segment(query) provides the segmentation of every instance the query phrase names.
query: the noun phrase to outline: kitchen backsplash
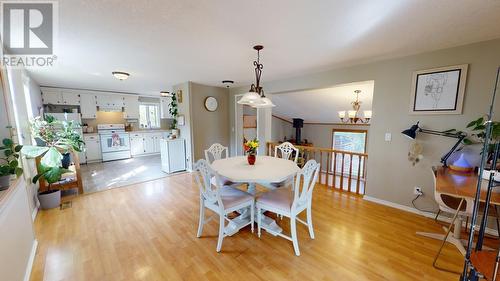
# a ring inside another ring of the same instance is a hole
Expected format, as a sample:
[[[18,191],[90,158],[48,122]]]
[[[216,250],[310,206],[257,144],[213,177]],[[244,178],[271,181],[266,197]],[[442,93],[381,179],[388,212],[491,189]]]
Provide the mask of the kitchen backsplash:
[[[82,123],[86,124],[90,127],[94,127],[94,132],[96,132],[98,124],[124,124],[131,123],[133,130],[140,130],[138,121],[134,119],[134,122],[127,122],[123,117],[123,112],[110,112],[98,111],[97,114],[96,119],[82,119]],[[160,122],[161,129],[169,129],[172,120],[168,119],[161,119]]]

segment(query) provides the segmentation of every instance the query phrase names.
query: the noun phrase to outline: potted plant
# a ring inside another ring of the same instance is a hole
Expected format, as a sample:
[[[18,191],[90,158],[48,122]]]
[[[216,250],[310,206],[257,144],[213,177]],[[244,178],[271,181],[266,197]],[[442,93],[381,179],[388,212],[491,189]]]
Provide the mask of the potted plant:
[[[172,123],[170,127],[172,135],[176,138],[179,134],[179,130],[177,126],[178,108],[178,106],[176,94],[173,94],[169,105],[169,113],[172,117],[173,118]]]
[[[253,140],[250,140],[245,142],[244,145],[244,150],[247,155],[247,160],[250,166],[251,165],[255,165],[257,150],[259,146],[259,141],[256,139]]]
[[[61,122],[55,120],[49,115],[44,119],[40,116],[31,121],[31,130],[34,137],[37,141],[37,146],[26,145],[22,147],[21,152],[30,158],[41,157],[38,167],[39,173],[32,179],[35,184],[39,179],[46,180],[49,185],[49,189],[38,194],[42,209],[57,207],[60,203],[60,191],[56,189],[52,189],[51,185],[61,179],[61,175],[69,171],[61,165],[65,154],[69,154],[70,150],[81,151],[83,143],[79,135],[74,132],[74,123],[65,121]]]
[[[2,140],[2,145],[0,148],[1,151],[3,151],[3,157],[0,157],[0,190],[8,189],[12,176],[15,175],[19,177],[23,172],[22,168],[19,167],[19,153],[22,148],[22,145],[17,145],[10,139],[6,138]]]
[[[463,140],[464,144],[469,145],[477,143],[485,143],[486,132],[485,117],[481,117],[468,123],[466,127],[467,129],[471,130],[471,134]],[[489,139],[489,143],[487,151],[487,165],[491,165],[493,160],[494,154],[494,148],[497,143],[500,142],[500,122],[493,121],[491,124],[492,128],[491,133]],[[490,166],[486,168],[491,168]]]

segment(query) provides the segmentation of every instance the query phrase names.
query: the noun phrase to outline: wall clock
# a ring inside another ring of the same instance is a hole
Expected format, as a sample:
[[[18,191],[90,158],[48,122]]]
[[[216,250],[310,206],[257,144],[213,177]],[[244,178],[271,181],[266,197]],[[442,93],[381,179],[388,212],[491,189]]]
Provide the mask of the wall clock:
[[[216,98],[211,96],[210,96],[205,99],[205,107],[207,111],[213,112],[217,110],[218,106],[218,102]]]

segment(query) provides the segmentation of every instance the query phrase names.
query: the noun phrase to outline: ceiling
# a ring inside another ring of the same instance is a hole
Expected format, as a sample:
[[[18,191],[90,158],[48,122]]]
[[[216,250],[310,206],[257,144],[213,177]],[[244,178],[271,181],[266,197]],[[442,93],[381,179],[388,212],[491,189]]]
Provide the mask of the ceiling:
[[[354,90],[361,90],[358,100],[362,101],[360,111],[371,110],[373,97],[374,81],[366,81],[364,82],[345,84],[330,88],[276,94],[272,95],[272,101],[277,106],[273,108],[273,115],[289,120],[293,118],[300,118],[309,123],[334,123],[341,122],[338,116],[338,111],[343,111],[352,110],[351,102],[355,100]],[[360,117],[363,116],[361,112]]]
[[[57,66],[29,70],[41,85],[52,86],[156,94],[178,83],[191,81],[212,85],[221,85],[220,81],[226,79],[236,80],[236,85],[249,84],[254,79],[253,64],[256,54],[252,46],[259,43],[265,46],[261,56],[264,69],[262,80],[266,81],[326,70],[340,66],[417,53],[500,37],[500,1],[440,0],[383,0],[337,1],[263,0],[245,1],[223,0],[150,0],[146,1],[128,0],[59,0],[59,20],[56,46]],[[125,81],[119,81],[111,76],[111,72],[116,70],[130,72],[132,77]]]

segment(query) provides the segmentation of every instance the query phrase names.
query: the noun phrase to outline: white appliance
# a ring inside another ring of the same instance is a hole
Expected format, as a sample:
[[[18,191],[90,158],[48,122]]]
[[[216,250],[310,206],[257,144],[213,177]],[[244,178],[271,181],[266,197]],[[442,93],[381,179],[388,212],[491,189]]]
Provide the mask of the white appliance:
[[[48,115],[53,116],[56,120],[61,121],[74,121],[77,125],[76,127],[75,125],[75,130],[80,136],[82,140],[84,139],[83,135],[83,131],[81,126],[82,122],[81,121],[81,117],[79,113],[45,113]],[[83,150],[83,151],[78,153],[79,155],[80,164],[82,164],[86,163],[86,161],[85,146]]]
[[[131,158],[130,147],[130,141],[129,134],[125,132],[125,124],[98,124],[98,131],[100,139],[101,144],[102,162],[108,161]]]
[[[172,173],[186,170],[186,160],[185,143],[184,139],[161,139],[160,142],[161,159],[162,167],[162,171],[168,173]]]

